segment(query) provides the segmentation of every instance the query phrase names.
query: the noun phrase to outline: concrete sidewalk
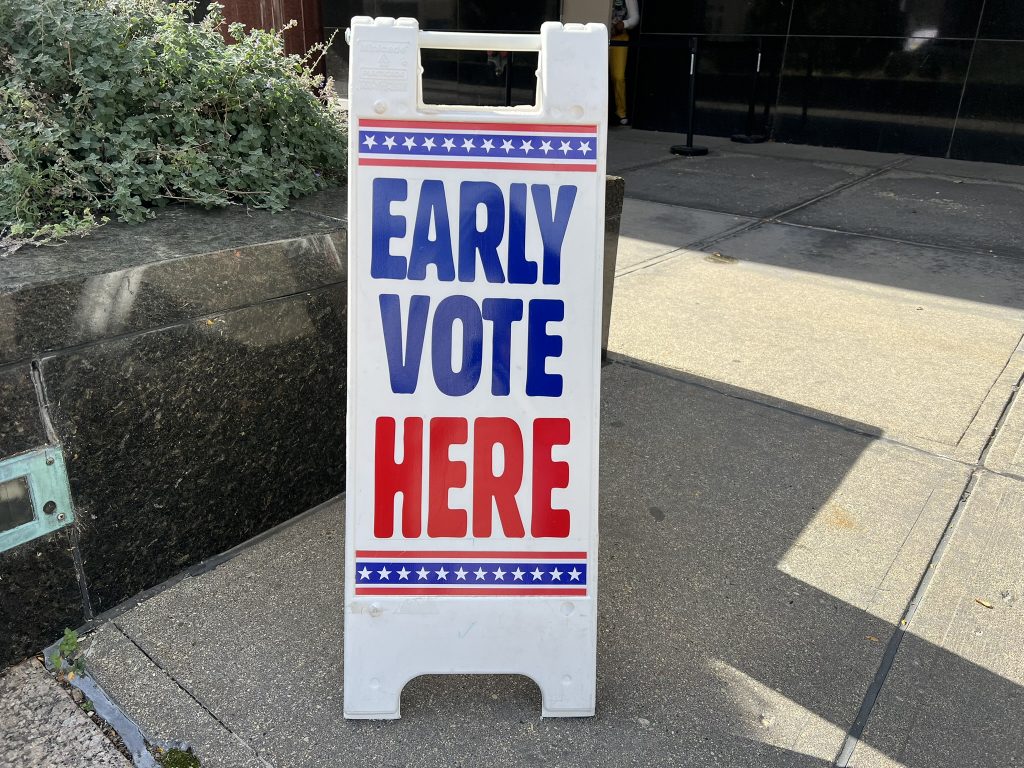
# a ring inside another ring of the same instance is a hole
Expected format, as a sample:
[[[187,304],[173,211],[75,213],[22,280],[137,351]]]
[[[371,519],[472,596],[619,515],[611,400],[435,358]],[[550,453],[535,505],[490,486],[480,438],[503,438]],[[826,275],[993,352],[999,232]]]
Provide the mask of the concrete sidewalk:
[[[610,170],[627,178],[608,364],[602,372],[601,583],[597,717],[578,720],[540,720],[539,690],[522,678],[418,678],[406,686],[400,722],[344,721],[341,704],[342,505],[329,502],[203,574],[186,577],[103,624],[89,639],[88,669],[153,737],[189,740],[205,766],[873,766],[926,768],[1024,765],[1024,600],[1024,396],[1016,396],[1024,366],[1024,168],[779,145],[743,146],[708,138],[711,156],[686,160],[667,153],[676,136],[617,129],[611,135]]]

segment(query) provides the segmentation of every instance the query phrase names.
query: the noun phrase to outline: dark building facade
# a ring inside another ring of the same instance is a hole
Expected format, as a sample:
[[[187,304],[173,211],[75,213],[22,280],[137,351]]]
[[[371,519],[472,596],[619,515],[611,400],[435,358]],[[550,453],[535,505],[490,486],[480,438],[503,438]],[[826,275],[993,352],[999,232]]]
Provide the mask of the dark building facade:
[[[641,22],[631,36],[627,77],[631,123],[637,128],[669,131],[685,130],[691,45],[697,42],[696,133],[726,136],[750,131],[778,141],[1024,164],[1024,0],[650,0],[640,0]],[[556,0],[323,0],[324,27],[344,29],[352,15],[416,17],[425,30],[535,31],[543,21],[562,17],[563,3]],[[532,102],[536,57],[523,54],[424,51],[424,92],[426,101],[495,104]],[[347,50],[339,37],[331,72],[343,80]],[[595,20],[601,20],[601,2],[589,4]]]

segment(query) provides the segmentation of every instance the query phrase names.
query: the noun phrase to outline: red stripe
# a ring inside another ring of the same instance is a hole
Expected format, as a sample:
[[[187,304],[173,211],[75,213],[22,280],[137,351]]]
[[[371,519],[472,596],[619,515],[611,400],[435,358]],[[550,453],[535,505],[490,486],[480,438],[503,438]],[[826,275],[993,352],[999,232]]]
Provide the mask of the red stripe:
[[[597,125],[541,124],[471,122],[433,121],[415,121],[368,119],[359,119],[359,128],[387,128],[423,129],[478,130],[512,132],[531,132],[576,133],[597,134]]]
[[[475,161],[413,160],[385,158],[366,158],[360,157],[359,165],[375,166],[423,167],[434,168],[479,168],[505,170],[532,170],[582,172],[595,172],[597,168],[596,164],[588,165],[545,163],[487,162]]]
[[[553,552],[549,551],[535,552],[485,551],[423,551],[401,550],[356,550],[356,558],[385,558],[389,559],[400,558],[465,558],[488,559],[497,558],[520,559],[587,559],[587,552]]]
[[[356,587],[355,595],[451,595],[474,596],[484,595],[495,596],[586,596],[587,592],[586,588],[551,588],[547,589],[525,588],[493,588],[489,589],[445,587],[418,587],[400,588]]]

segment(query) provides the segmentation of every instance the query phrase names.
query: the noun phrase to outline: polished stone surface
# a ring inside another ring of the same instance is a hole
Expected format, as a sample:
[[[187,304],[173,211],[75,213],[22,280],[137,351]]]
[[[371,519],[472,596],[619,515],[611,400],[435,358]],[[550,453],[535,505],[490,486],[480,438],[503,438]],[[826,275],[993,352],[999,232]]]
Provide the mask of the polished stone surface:
[[[36,247],[27,246],[0,258],[0,282],[6,289],[114,272],[155,262],[317,234],[329,234],[337,230],[337,226],[296,210],[287,210],[275,213],[266,210],[235,207],[211,210],[175,205],[159,210],[154,218],[141,224],[111,223],[82,238],[74,238],[62,244]],[[345,191],[344,187],[329,193],[337,196],[343,210]]]
[[[64,629],[80,627],[86,619],[72,555],[70,532],[65,529],[29,542],[0,554],[0,669],[41,650],[43,646],[59,638]]]
[[[951,156],[957,158],[1024,164],[1024,132],[1020,129],[1024,118],[1024,101],[1019,96],[1024,85],[1024,39],[1011,40],[978,40],[974,48],[969,76],[965,86],[960,114],[951,147]],[[1024,28],[1024,14],[1018,9],[1016,13],[1018,28]]]
[[[41,420],[36,396],[28,363],[9,367],[0,367],[0,459],[38,447],[46,443],[46,435]]]
[[[0,263],[0,279],[4,284],[3,304],[8,320],[0,337],[0,363],[24,359],[45,352],[165,325],[344,281],[347,243],[344,221],[315,214],[314,209],[345,209],[344,189],[324,191],[310,201],[296,201],[296,205],[311,205],[310,212],[287,211],[274,215],[237,209],[213,212],[175,207],[162,211],[155,219],[138,226],[110,225],[83,239],[57,246],[21,249]]]
[[[781,141],[1015,163],[1024,162],[1024,139],[1020,132],[1024,17],[1014,0],[918,0],[841,3],[830,0],[724,0],[712,3],[649,3],[642,8],[640,27],[631,34],[627,86],[632,124],[645,129],[680,131],[686,130],[691,40],[698,40],[695,133],[728,136],[752,131]],[[748,106],[754,104],[753,128],[748,127]],[[759,75],[753,80],[759,48],[761,53]]]
[[[345,373],[345,288],[336,286],[133,336],[43,358],[42,363],[54,424],[64,443],[70,481],[82,530],[82,547],[95,611],[99,612],[341,491],[344,473]]]
[[[56,282],[25,287],[6,298],[13,311],[13,330],[0,348],[0,360],[14,360],[124,334],[159,328],[186,319],[199,317],[340,282],[345,279],[345,233],[333,233],[308,236],[148,263],[86,277],[72,277]]]

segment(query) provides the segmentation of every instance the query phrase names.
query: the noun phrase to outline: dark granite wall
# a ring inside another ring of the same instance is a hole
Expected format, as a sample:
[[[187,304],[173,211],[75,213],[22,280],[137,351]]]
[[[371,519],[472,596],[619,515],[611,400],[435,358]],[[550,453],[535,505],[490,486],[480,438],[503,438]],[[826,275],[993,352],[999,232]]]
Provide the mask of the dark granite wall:
[[[779,141],[1024,164],[1024,135],[1018,129],[1024,114],[1024,14],[1020,3],[1013,0],[817,0],[715,0],[681,3],[671,0],[641,0],[641,29],[632,36],[628,77],[633,123],[638,128],[685,131],[690,37],[699,39],[696,133],[725,136],[746,132],[750,100],[755,103],[755,133],[769,133]],[[755,86],[753,79],[759,49],[762,54],[761,74]]]
[[[177,207],[140,226],[110,226],[85,239],[46,249],[25,249],[0,257],[0,458],[49,444],[44,418],[48,418],[65,456],[76,513],[75,525],[0,554],[0,668],[45,646],[66,627],[77,627],[104,610],[343,491],[344,471],[346,309],[344,193],[335,191],[297,202],[295,208],[278,214],[237,209],[209,212]]]

